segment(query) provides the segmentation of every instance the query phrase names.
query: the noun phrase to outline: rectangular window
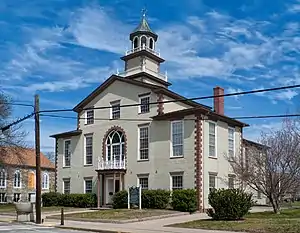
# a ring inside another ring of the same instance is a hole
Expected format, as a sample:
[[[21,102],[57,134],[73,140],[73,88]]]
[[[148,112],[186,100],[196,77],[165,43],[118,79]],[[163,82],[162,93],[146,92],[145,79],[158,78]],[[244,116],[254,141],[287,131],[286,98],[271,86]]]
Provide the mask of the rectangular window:
[[[150,112],[150,96],[143,96],[145,97],[140,97],[140,113],[145,113]]]
[[[235,129],[233,128],[228,128],[228,155],[231,160],[234,158],[234,137]]]
[[[149,126],[141,126],[143,127],[139,127],[139,159],[141,160],[145,160],[149,159]]]
[[[5,188],[6,186],[6,172],[3,168],[3,170],[0,170],[0,188]]]
[[[92,165],[93,163],[93,136],[91,135],[86,135],[85,138],[85,165]]]
[[[64,166],[69,167],[71,164],[71,140],[65,140],[64,145]]]
[[[257,194],[257,199],[261,199],[262,197],[261,198],[261,193],[258,189]]]
[[[183,144],[184,138],[183,125],[183,121],[175,121],[171,123],[172,139],[172,157],[179,157],[183,156]]]
[[[120,101],[116,101],[118,102],[112,102],[111,105],[111,119],[119,119],[120,117]]]
[[[148,190],[148,177],[140,177],[138,178],[139,184],[139,186],[142,187],[140,188],[144,190]]]
[[[92,189],[93,183],[92,179],[86,179],[85,182],[85,193],[92,193]]]
[[[211,122],[209,122],[209,156],[211,157],[215,157],[216,155],[216,124]]]
[[[63,182],[63,193],[66,194],[70,194],[70,179],[65,179]]]
[[[235,183],[234,185],[235,180],[235,176],[233,175],[229,175],[228,178],[228,188],[230,189],[234,189],[235,187]]]
[[[215,189],[216,189],[216,182],[217,174],[211,173],[209,173],[209,192],[210,192]]]
[[[13,196],[13,201],[15,202],[19,202],[21,198],[21,193],[14,193]]]
[[[91,110],[87,110],[86,113],[86,123],[87,125],[92,124],[94,124],[94,109],[89,109]]]
[[[178,190],[183,189],[183,175],[172,175],[172,180],[171,178],[172,183],[171,188],[172,186],[172,190]]]
[[[6,203],[7,202],[7,198],[6,193],[0,193],[0,203]]]

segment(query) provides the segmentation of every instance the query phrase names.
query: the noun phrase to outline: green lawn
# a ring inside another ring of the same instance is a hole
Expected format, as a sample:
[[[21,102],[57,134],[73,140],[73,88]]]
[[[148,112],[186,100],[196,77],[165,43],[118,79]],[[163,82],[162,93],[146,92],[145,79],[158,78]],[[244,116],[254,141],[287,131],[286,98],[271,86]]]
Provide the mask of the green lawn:
[[[246,215],[245,220],[237,221],[214,221],[209,219],[207,220],[198,220],[179,224],[169,225],[173,227],[190,228],[202,229],[217,230],[235,231],[255,233],[300,233],[300,209],[288,209],[282,211],[281,214],[274,214],[271,212],[253,213]]]
[[[14,204],[0,204],[0,212],[3,213],[15,212],[15,208]],[[55,206],[51,206],[53,207],[42,207],[42,211],[45,212],[51,212],[60,211],[62,207]],[[81,210],[83,209],[77,208],[67,207],[63,207],[64,208],[64,212],[70,211]]]
[[[64,215],[66,219],[75,218],[87,219],[118,220],[140,219],[148,217],[165,215],[177,213],[179,212],[177,212],[169,210],[156,210],[148,209],[150,210],[142,209],[143,210],[135,209],[110,209],[106,210],[101,210],[92,212],[78,213]]]

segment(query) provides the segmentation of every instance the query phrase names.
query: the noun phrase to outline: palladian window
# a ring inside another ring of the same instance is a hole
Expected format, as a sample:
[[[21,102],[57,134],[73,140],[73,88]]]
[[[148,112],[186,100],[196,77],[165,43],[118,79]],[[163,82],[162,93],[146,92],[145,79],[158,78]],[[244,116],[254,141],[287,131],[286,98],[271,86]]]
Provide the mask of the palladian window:
[[[106,161],[117,161],[124,160],[125,144],[124,135],[122,132],[118,131],[112,131],[108,136],[106,140]]]

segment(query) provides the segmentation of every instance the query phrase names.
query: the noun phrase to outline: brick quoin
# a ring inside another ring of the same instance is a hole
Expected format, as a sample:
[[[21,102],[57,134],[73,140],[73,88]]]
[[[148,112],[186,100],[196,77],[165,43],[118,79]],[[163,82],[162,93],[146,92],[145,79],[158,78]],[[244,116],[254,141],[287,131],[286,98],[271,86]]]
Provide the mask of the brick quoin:
[[[195,127],[195,186],[197,194],[197,210],[203,212],[202,199],[202,185],[203,187],[202,178],[202,120],[201,116],[197,116],[196,114]]]
[[[161,93],[156,96],[158,97],[157,100],[158,104],[157,105],[157,109],[158,107],[157,111],[158,115],[160,115],[164,114],[164,105],[163,100],[164,102],[164,98],[163,93],[162,95]]]

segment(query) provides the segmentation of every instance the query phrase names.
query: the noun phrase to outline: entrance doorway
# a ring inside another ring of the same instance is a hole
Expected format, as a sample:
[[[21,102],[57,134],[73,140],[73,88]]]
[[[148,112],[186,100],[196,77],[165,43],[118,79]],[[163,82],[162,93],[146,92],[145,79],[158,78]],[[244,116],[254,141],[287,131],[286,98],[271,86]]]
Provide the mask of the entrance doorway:
[[[120,180],[117,178],[108,177],[107,179],[106,177],[106,204],[111,204],[112,202],[112,198],[114,194],[120,191]]]

